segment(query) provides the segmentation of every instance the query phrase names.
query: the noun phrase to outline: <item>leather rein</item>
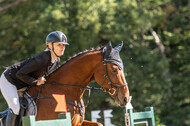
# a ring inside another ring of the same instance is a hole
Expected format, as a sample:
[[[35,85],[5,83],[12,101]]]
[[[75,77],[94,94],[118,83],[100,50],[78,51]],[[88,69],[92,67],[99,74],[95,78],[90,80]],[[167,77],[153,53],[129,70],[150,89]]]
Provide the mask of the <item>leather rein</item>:
[[[88,87],[83,87],[74,85],[64,84],[55,82],[51,82],[49,81],[44,84],[50,84],[64,86],[68,87],[77,88],[81,89],[81,91],[84,90],[88,90],[88,93],[86,102],[85,107],[87,107],[89,100],[90,95],[92,90],[98,90],[109,93],[111,95],[118,99],[118,92],[120,89],[121,88],[127,85],[127,83],[126,83],[122,85],[120,85],[113,83],[112,82],[109,76],[108,75],[107,69],[107,65],[106,61],[109,61],[105,59],[103,61],[105,72],[104,78],[103,79],[101,83],[101,88],[92,87],[86,86]],[[66,104],[67,103],[71,105],[75,105],[73,106],[79,107],[81,116],[83,117],[84,113],[84,104],[79,101],[80,103],[80,105],[72,101],[66,100]],[[39,90],[36,96],[31,98],[36,98],[36,105],[38,100],[38,99],[42,98],[49,99],[53,99],[53,97],[41,96],[40,93],[42,89],[43,85],[41,85]],[[108,80],[109,89],[107,90],[103,88],[103,85],[106,79]],[[116,89],[114,88],[112,87],[116,87]]]
[[[87,108],[88,101],[89,96],[90,98],[91,90],[98,90],[109,93],[111,95],[117,96],[118,94],[117,95],[118,90],[121,90],[119,89],[129,84],[126,83],[122,85],[120,85],[113,83],[108,75],[107,69],[107,65],[106,61],[109,61],[105,59],[103,61],[105,73],[104,77],[101,83],[101,88],[92,87],[86,86],[88,87],[83,87],[74,85],[64,84],[55,82],[51,82],[49,81],[45,83],[47,84],[51,84],[63,86],[75,88],[79,88],[83,90],[88,90],[87,104],[85,105]],[[107,77],[109,88],[108,90],[107,90],[103,88],[104,81],[106,80]],[[113,86],[117,88],[118,89],[113,88]],[[112,91],[114,92],[111,92]]]

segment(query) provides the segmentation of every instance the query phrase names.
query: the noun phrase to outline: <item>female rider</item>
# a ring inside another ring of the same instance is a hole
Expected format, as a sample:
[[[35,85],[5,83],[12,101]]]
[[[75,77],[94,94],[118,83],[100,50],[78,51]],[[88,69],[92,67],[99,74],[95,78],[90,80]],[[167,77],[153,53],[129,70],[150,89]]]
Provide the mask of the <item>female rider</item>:
[[[44,51],[30,58],[20,62],[14,64],[8,67],[2,74],[0,80],[0,89],[10,109],[6,118],[6,126],[15,126],[16,122],[16,118],[19,114],[20,108],[19,98],[17,92],[17,90],[23,88],[23,87],[34,86],[38,86],[44,84],[46,80],[46,78],[53,68],[60,62],[60,58],[59,57],[63,55],[65,49],[65,45],[69,45],[67,41],[67,38],[64,33],[63,33],[59,31],[54,31],[49,34],[46,38],[46,40],[47,50]]]

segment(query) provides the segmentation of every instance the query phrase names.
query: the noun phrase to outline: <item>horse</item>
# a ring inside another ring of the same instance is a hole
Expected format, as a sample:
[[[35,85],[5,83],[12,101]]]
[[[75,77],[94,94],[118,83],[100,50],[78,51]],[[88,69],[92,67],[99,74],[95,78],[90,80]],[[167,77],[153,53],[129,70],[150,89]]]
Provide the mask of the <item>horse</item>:
[[[41,88],[36,86],[32,87],[28,90],[28,94],[34,98],[38,93],[37,107],[37,111],[36,120],[48,120],[57,119],[59,112],[55,112],[56,107],[57,103],[54,98],[53,100],[52,94],[65,94],[67,101],[67,111],[71,113],[72,126],[102,126],[102,124],[97,122],[93,122],[85,120],[84,117],[85,109],[82,97],[90,82],[94,80],[100,85],[105,92],[109,93],[110,96],[114,98],[115,101],[119,106],[124,107],[127,103],[129,99],[129,91],[127,83],[125,79],[123,68],[123,64],[121,59],[119,53],[123,45],[123,41],[114,48],[113,49],[110,41],[104,48],[94,49],[85,51],[80,53],[66,61],[49,75],[46,83]]]

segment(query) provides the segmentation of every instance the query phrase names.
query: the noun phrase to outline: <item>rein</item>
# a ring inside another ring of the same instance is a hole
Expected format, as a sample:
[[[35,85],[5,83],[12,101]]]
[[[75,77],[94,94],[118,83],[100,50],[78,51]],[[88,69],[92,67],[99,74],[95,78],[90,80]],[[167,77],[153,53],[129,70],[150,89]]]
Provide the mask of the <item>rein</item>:
[[[85,90],[87,89],[88,90],[98,90],[105,91],[101,88],[92,87],[88,87],[90,86],[84,87],[73,85],[65,84],[54,82],[49,81],[44,84],[51,84],[63,86],[69,87],[78,88]]]
[[[114,97],[118,97],[118,94],[117,93],[120,89],[121,88],[127,85],[127,83],[126,83],[122,85],[120,85],[113,83],[112,82],[109,76],[108,75],[107,69],[107,65],[106,61],[109,61],[105,59],[103,61],[105,73],[104,77],[101,83],[101,88],[92,87],[86,86],[88,87],[83,87],[79,86],[66,84],[58,83],[53,81],[49,81],[44,84],[51,84],[56,85],[69,87],[82,89],[83,90],[88,90],[88,93],[85,107],[87,107],[89,100],[89,96],[90,98],[91,91],[96,90],[97,90],[109,93],[110,94],[116,96]],[[38,92],[36,97],[38,101],[39,98],[50,98],[45,96],[40,96],[40,93],[42,89],[43,85],[41,85],[40,88],[39,92]],[[107,77],[108,83],[108,84],[110,88],[107,90],[103,88],[104,81],[106,80]],[[117,88],[118,89],[113,88],[113,86]],[[113,90],[113,93],[110,92]],[[68,102],[69,104],[72,102]]]
[[[105,74],[101,84],[101,88],[92,87],[86,86],[88,87],[83,87],[74,85],[64,84],[51,81],[46,82],[45,84],[49,84],[63,86],[75,88],[78,88],[82,90],[88,90],[88,93],[86,102],[85,106],[86,108],[89,102],[89,98],[92,90],[99,90],[105,92],[106,92],[112,95],[118,99],[118,92],[120,89],[121,88],[127,85],[127,83],[126,83],[122,85],[120,85],[113,83],[112,82],[109,76],[108,77],[107,66],[106,60],[107,61],[109,60],[103,59],[104,68],[105,70]],[[73,105],[77,107],[79,107],[80,113],[83,118],[84,112],[84,108],[83,110],[84,104],[80,102],[81,105],[78,104],[72,101],[66,100],[66,103]],[[42,98],[49,99],[53,99],[53,97],[41,96],[40,97],[40,93],[42,89],[43,85],[41,85],[40,88],[39,93],[38,91],[36,98],[35,96],[36,100],[36,105],[38,100],[38,99]],[[107,79],[108,81],[109,89],[107,90],[103,88],[104,81]],[[117,88],[118,89],[113,88],[113,86]],[[114,92],[111,92],[112,91]]]
[[[84,90],[88,90],[89,91],[88,98],[89,98],[91,90],[99,90],[101,91],[110,93],[111,95],[115,95],[116,93],[117,92],[118,92],[119,89],[127,85],[127,83],[123,84],[124,85],[119,85],[111,82],[111,80],[109,76],[108,75],[107,69],[107,65],[106,61],[109,61],[105,59],[103,61],[105,73],[104,77],[101,84],[101,88],[92,87],[86,86],[88,87],[83,87],[74,85],[64,84],[55,82],[51,82],[51,81],[46,82],[46,84],[51,84],[63,86],[75,88],[79,88]],[[103,88],[103,84],[106,78],[108,79],[108,83],[109,87],[110,87],[108,91]],[[113,88],[112,88],[113,86],[117,87],[117,90],[116,90]],[[111,90],[114,90],[113,94],[112,92],[111,94]]]

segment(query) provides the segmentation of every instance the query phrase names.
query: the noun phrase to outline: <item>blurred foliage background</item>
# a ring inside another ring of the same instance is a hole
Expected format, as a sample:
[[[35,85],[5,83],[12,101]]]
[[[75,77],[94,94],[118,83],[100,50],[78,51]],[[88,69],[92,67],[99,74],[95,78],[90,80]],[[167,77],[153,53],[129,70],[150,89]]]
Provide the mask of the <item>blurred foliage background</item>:
[[[154,108],[157,125],[176,126],[190,126],[190,37],[190,0],[95,0],[31,0],[17,0],[18,3],[13,6],[14,0],[0,0],[0,72],[2,73],[4,69],[3,66],[8,66],[14,63],[25,59],[45,50],[45,39],[48,33],[57,30],[64,32],[67,36],[71,46],[67,46],[64,56],[62,58],[62,62],[78,52],[94,47],[106,45],[108,41],[112,41],[112,45],[116,46],[120,41],[124,41],[124,46],[120,54],[124,64],[124,71],[130,90],[130,95],[133,96],[132,104],[135,111],[143,111],[146,106],[153,106]],[[116,105],[111,97],[105,93],[93,92],[90,98],[90,102],[87,108],[86,119],[91,120],[90,110],[96,110],[113,109],[113,113],[112,123],[118,126],[124,126],[124,108],[120,108]],[[7,107],[4,99],[0,95],[0,111],[2,111]],[[90,86],[97,86],[93,81]],[[98,120],[103,123],[103,119]],[[6,6],[12,5],[10,8]]]

